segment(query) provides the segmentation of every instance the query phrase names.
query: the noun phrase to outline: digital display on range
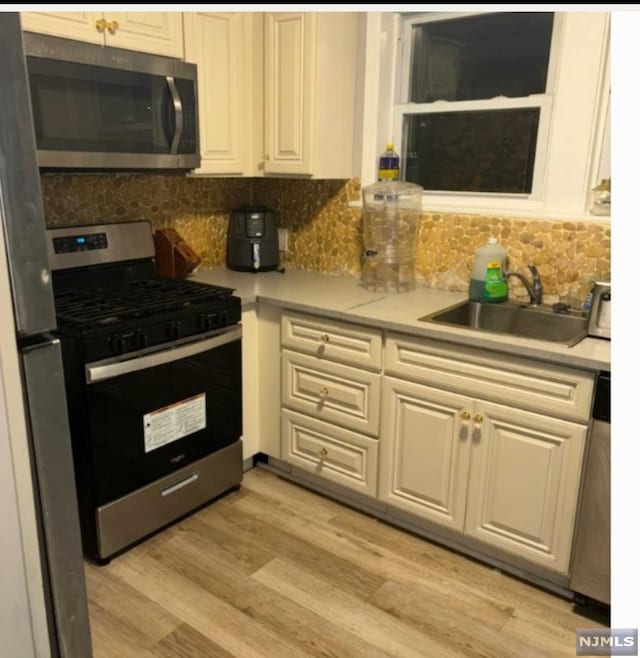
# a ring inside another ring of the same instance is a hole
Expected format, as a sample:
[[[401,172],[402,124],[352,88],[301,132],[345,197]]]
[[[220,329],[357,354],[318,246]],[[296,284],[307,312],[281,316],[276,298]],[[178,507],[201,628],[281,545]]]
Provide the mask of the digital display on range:
[[[57,254],[104,249],[108,248],[108,243],[106,233],[93,233],[93,234],[59,237],[53,239],[54,252]]]

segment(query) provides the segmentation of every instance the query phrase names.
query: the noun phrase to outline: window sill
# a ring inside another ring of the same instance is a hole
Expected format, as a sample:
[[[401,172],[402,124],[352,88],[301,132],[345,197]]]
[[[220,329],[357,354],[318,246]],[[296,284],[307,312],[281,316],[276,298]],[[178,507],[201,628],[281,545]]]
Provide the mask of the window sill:
[[[516,207],[484,205],[479,202],[475,204],[463,204],[436,202],[432,198],[422,200],[422,214],[431,213],[441,213],[463,215],[476,215],[484,217],[501,217],[530,219],[538,221],[573,221],[597,223],[611,223],[611,216],[594,215],[586,212],[569,212],[565,210],[554,211],[546,208],[538,207],[532,207],[528,208]],[[363,209],[362,199],[350,201],[349,207]]]

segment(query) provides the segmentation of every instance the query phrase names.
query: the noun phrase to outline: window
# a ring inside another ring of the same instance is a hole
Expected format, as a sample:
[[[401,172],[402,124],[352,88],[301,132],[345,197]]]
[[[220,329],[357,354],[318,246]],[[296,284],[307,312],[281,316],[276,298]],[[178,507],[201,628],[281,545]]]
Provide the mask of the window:
[[[431,191],[473,192],[534,195],[534,175],[540,172],[544,158],[545,129],[549,122],[541,115],[549,112],[550,102],[547,91],[554,14],[546,12],[484,14],[450,18],[424,17],[407,20],[404,27],[404,42],[411,44],[403,64],[409,73],[402,78],[401,98],[407,100],[395,108],[402,123],[405,178]]]
[[[401,155],[404,178],[424,186],[423,206],[425,210],[580,219],[587,219],[589,190],[605,175],[597,168],[608,160],[603,147],[607,123],[609,76],[609,13],[595,11],[555,12],[425,13],[367,12],[362,105],[362,185],[376,181],[376,162],[386,143],[392,141]]]

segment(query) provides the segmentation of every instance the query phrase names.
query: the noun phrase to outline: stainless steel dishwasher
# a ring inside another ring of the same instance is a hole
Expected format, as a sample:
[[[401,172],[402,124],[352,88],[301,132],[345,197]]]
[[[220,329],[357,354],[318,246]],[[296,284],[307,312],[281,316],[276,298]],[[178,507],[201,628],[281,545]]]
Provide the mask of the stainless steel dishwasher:
[[[570,588],[577,593],[577,602],[585,597],[606,604],[610,604],[610,474],[611,467],[610,448],[610,372],[601,372],[598,378],[594,403],[592,428],[586,461],[583,489],[578,514],[574,549],[570,580]]]

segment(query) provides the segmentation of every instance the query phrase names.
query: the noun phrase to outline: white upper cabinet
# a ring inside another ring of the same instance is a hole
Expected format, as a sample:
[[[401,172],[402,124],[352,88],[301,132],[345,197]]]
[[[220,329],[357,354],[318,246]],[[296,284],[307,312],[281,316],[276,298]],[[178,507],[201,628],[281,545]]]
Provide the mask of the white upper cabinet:
[[[67,12],[21,12],[21,23],[24,30],[84,41],[101,45],[104,45],[104,31],[101,27],[104,17],[102,12],[90,12],[71,11]]]
[[[270,13],[265,16],[265,154],[264,173],[294,173],[310,176],[313,172],[313,149],[312,130],[314,90],[316,15],[308,13]]]
[[[182,14],[178,12],[111,12],[105,12],[105,18],[112,27],[106,29],[106,45],[178,58],[184,58]]]
[[[98,44],[186,59],[198,66],[199,138],[202,162],[195,174],[218,176],[283,176],[313,178],[349,178],[356,174],[354,159],[354,125],[358,87],[357,62],[359,55],[359,13],[350,12],[275,12],[105,12],[28,12],[21,14],[23,29]]]
[[[221,13],[191,12],[184,14],[185,48],[185,60],[196,64],[198,68],[199,139],[202,165],[193,173],[244,176],[252,175],[251,161],[253,134],[252,71],[254,14],[247,12],[227,12]]]
[[[21,14],[22,28],[26,30],[103,45],[182,58],[184,53],[182,26],[182,14],[178,12],[26,12]]]
[[[358,18],[356,13],[334,13],[282,12],[265,14],[264,51],[264,161],[262,167],[265,175],[277,174],[324,178],[350,178],[354,173],[353,158],[354,120],[356,93],[356,63],[358,52]]]

